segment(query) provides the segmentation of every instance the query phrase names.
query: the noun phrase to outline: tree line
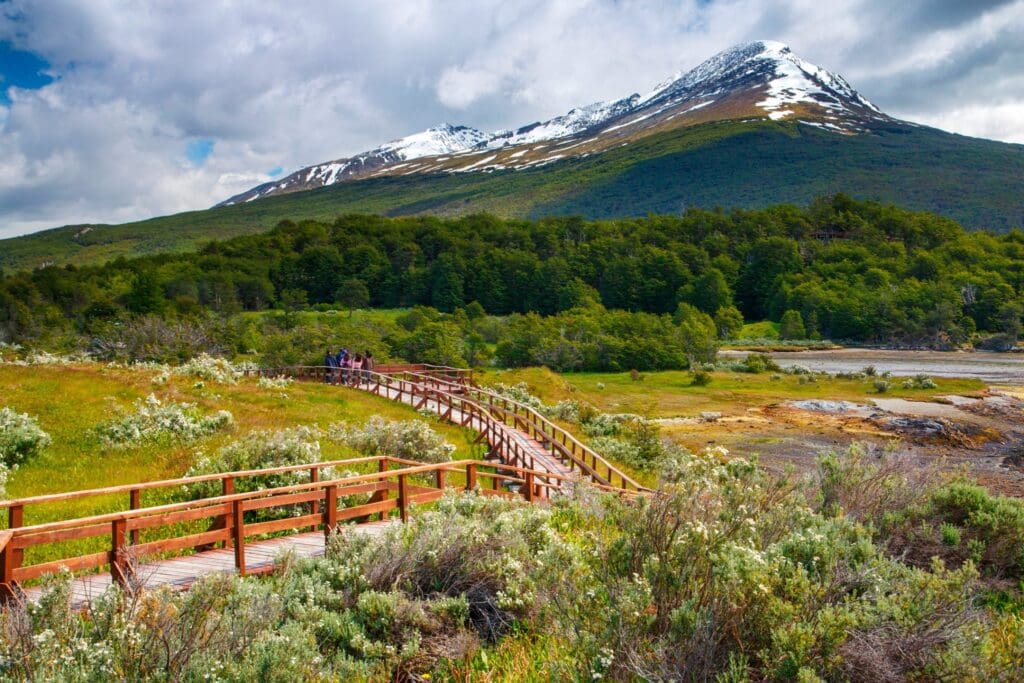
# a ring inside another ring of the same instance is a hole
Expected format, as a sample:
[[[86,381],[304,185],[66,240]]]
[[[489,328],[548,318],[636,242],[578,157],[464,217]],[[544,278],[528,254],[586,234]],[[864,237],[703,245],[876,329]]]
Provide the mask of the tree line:
[[[172,320],[275,308],[429,306],[448,313],[476,302],[490,315],[529,314],[549,316],[596,304],[608,310],[673,315],[683,303],[711,316],[723,337],[736,333],[743,321],[773,320],[809,338],[954,346],[980,336],[999,346],[1010,344],[1020,334],[1024,285],[1024,233],[968,232],[950,219],[839,195],[819,199],[805,207],[781,205],[759,210],[688,210],[681,215],[589,221],[569,216],[531,220],[503,219],[484,214],[448,219],[429,216],[389,218],[372,215],[346,215],[331,221],[280,222],[271,232],[208,243],[196,253],[118,259],[101,266],[44,268],[0,276],[0,339],[13,342],[89,336],[97,328],[136,316],[153,315]]]

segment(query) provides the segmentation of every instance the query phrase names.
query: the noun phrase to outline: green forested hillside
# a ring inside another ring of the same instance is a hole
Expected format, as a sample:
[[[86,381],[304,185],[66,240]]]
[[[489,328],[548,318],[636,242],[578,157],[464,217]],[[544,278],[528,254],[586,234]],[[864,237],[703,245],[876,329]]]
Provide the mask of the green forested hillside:
[[[972,229],[1007,230],[1024,224],[1024,146],[963,137],[908,124],[881,124],[868,134],[842,135],[791,122],[750,121],[713,123],[657,134],[595,156],[563,160],[530,170],[386,177],[343,183],[317,190],[271,197],[245,204],[186,213],[116,226],[71,226],[0,242],[0,268],[35,267],[43,263],[96,264],[115,257],[190,250],[206,241],[265,231],[284,218],[331,220],[346,212],[368,212],[391,216],[419,214],[450,216],[486,211],[505,218],[576,214],[591,218],[682,212],[687,206],[758,208],[785,202],[806,203],[816,196],[838,192],[947,216]]]
[[[542,350],[596,359],[586,367],[680,367],[688,354],[668,341],[676,325],[700,312],[722,337],[734,336],[745,321],[780,321],[782,337],[957,346],[981,332],[993,334],[996,347],[1011,346],[1020,333],[1024,287],[1024,233],[969,233],[949,219],[837,195],[802,208],[786,204],[761,210],[708,211],[691,209],[681,216],[655,216],[589,222],[574,216],[539,220],[504,220],[484,213],[456,219],[351,215],[332,221],[285,221],[268,233],[208,244],[197,254],[165,255],[115,261],[103,267],[49,267],[0,279],[0,340],[27,342],[45,337],[108,337],[132,317],[151,315],[167,320],[185,320],[273,308],[296,311],[306,306],[392,308],[425,305],[450,313],[472,305],[480,315],[537,314],[557,318],[513,317],[507,323],[530,356],[505,347],[506,364],[565,364],[534,357]],[[651,320],[579,313],[596,307],[652,316]],[[617,352],[649,348],[654,357],[642,363],[617,356]]]

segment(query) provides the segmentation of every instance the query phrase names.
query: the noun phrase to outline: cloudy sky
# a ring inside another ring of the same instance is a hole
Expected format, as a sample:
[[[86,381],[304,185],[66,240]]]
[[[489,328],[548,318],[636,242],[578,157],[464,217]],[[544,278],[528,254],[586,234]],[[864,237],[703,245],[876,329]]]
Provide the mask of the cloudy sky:
[[[841,74],[887,113],[959,133],[1024,143],[1024,0],[551,0],[290,0],[286,2],[120,0],[0,0],[0,238],[75,222],[120,222],[209,206],[233,194],[306,165],[355,153],[441,122],[462,123],[486,130],[517,126],[564,112],[575,106],[641,91],[737,42],[766,38],[785,42],[802,57]]]

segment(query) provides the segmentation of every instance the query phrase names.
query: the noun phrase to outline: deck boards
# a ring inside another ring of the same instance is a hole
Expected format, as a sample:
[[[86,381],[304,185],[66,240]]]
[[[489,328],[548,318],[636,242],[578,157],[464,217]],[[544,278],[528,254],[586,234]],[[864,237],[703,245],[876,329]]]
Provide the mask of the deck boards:
[[[136,568],[136,580],[144,587],[149,589],[165,586],[180,589],[186,588],[202,578],[217,573],[236,573],[234,548],[228,547],[203,551],[190,555],[143,563]],[[290,551],[298,558],[321,556],[325,550],[325,537],[322,531],[295,534],[247,543],[245,549],[246,568],[248,573],[257,573],[272,568],[276,560],[283,552]],[[76,577],[71,584],[71,600],[73,608],[80,609],[105,592],[112,585],[112,578],[109,572]],[[376,535],[395,522],[388,520],[345,526],[355,532]],[[26,600],[35,601],[40,597],[43,588],[34,587],[24,590]]]

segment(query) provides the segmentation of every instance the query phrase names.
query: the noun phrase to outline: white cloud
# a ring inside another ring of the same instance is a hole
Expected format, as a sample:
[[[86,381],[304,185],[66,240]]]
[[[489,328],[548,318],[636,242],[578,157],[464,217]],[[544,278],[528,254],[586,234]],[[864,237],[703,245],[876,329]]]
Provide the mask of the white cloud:
[[[513,127],[562,113],[574,106],[644,90],[738,41],[767,38],[785,41],[804,57],[841,73],[885,110],[950,130],[1006,140],[1024,140],[1024,45],[1017,39],[1024,28],[1024,0],[966,3],[955,0],[853,0],[823,3],[818,0],[390,0],[370,3],[298,0],[285,4],[214,2],[124,4],[113,0],[10,0],[0,11],[0,39],[46,57],[57,80],[39,91],[13,90],[10,107],[0,106],[0,237],[67,223],[123,221],[205,207],[270,178],[260,171],[281,166],[285,171],[353,153],[445,121],[489,129]],[[214,140],[213,154],[197,169],[183,158],[188,141]]]

